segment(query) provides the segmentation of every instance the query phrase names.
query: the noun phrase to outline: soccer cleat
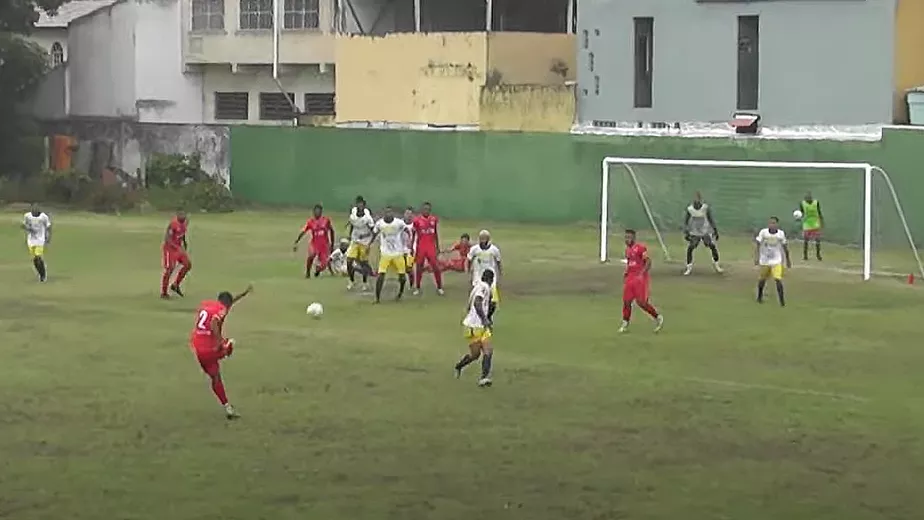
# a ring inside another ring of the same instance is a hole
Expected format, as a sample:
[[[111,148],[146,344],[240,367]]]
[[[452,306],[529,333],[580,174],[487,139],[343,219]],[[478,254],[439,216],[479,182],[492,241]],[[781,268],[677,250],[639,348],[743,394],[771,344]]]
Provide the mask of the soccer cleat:
[[[462,373],[462,369],[458,368],[454,368],[454,376],[457,380],[458,379],[460,378]]]
[[[237,419],[241,417],[240,416],[233,407],[229,404],[224,405],[226,417],[229,420]]]
[[[169,294],[165,293],[162,293],[160,296],[161,299],[164,300],[169,300],[170,298]]]
[[[420,291],[419,289],[414,289],[412,292],[413,295],[415,296],[419,296],[421,292]]]
[[[682,274],[684,275],[682,276],[687,276],[691,274],[693,269],[693,264],[688,264]]]
[[[370,292],[368,284],[366,284],[364,283],[361,287],[361,292],[364,293],[368,293]]]
[[[492,386],[493,382],[492,381],[489,377],[485,377],[478,380],[477,385],[480,387],[488,387]]]
[[[347,283],[347,291],[352,291],[354,288],[354,282],[351,281]]]
[[[658,314],[660,315],[655,319],[656,323],[656,328],[655,326],[654,332],[657,333],[661,331],[663,327],[664,323],[664,320],[663,315]]]
[[[719,274],[722,274],[724,271],[718,262],[714,262],[713,265],[714,271]]]
[[[170,286],[170,290],[174,292],[176,294],[181,297],[184,297],[184,294],[178,284],[173,284]]]
[[[619,333],[623,333],[627,332],[629,326],[629,322],[624,320],[618,330]]]
[[[441,296],[445,295],[445,291],[441,288],[437,289],[437,293],[440,297]]]

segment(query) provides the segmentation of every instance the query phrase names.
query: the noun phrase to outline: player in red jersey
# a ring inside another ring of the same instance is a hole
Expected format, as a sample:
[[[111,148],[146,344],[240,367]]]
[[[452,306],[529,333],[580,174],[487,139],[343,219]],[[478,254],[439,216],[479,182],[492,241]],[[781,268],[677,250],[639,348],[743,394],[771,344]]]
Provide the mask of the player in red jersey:
[[[161,298],[165,299],[169,298],[168,291],[168,286],[171,291],[182,297],[181,284],[192,268],[192,264],[187,251],[188,247],[186,236],[188,227],[188,222],[185,212],[178,211],[167,227],[162,247],[162,263],[163,271],[161,285]],[[182,266],[171,285],[170,278],[178,263]]]
[[[244,292],[235,296],[226,291],[220,293],[215,300],[204,300],[197,309],[194,326],[190,338],[190,346],[196,356],[202,370],[210,377],[212,390],[224,409],[228,419],[234,419],[240,417],[228,401],[220,372],[220,361],[233,354],[233,340],[224,338],[223,333],[223,324],[232,306],[241,299],[252,292],[252,286],[248,286]]]
[[[426,201],[421,207],[421,214],[413,219],[412,224],[414,239],[414,254],[416,270],[415,277],[414,294],[419,294],[425,268],[432,270],[434,279],[438,294],[444,295],[442,277],[441,266],[438,260],[439,244],[439,237],[438,230],[439,218],[432,214],[432,205]]]
[[[451,255],[450,257],[439,261],[439,264],[442,271],[446,271],[467,272],[467,256],[471,248],[470,235],[466,233],[461,235],[460,240],[452,245],[451,248],[440,252]]]
[[[317,257],[318,263],[315,273],[316,277],[327,268],[335,239],[335,232],[329,218],[323,215],[323,206],[318,204],[313,207],[313,217],[309,218],[297,237],[293,245],[293,252],[297,250],[300,241],[306,234],[311,233],[310,245],[306,262],[305,277],[310,279],[313,262]]]
[[[626,265],[624,278],[623,295],[623,320],[618,332],[626,332],[631,318],[633,302],[652,317],[656,323],[655,332],[659,332],[663,326],[663,317],[649,302],[650,274],[651,262],[645,245],[636,241],[636,232],[628,228],[625,232],[625,241],[626,245],[625,256]]]

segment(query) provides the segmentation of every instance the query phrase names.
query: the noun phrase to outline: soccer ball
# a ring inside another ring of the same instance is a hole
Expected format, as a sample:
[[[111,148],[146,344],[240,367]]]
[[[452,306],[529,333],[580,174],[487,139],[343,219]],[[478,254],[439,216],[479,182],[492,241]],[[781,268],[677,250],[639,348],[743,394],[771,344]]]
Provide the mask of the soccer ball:
[[[803,213],[799,210],[795,210],[793,213],[793,215],[794,219],[799,220],[801,220],[803,216]]]
[[[319,303],[315,302],[310,304],[306,309],[306,314],[311,317],[315,318],[319,318],[323,315],[324,309],[323,311],[323,306]]]

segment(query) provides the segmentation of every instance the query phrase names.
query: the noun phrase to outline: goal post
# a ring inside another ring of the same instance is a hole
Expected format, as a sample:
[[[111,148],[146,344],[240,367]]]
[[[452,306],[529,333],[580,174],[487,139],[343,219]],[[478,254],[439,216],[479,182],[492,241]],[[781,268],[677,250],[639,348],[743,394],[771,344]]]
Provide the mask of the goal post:
[[[751,238],[772,214],[778,216],[788,236],[798,230],[790,215],[806,192],[812,192],[820,202],[825,219],[825,242],[842,246],[845,251],[862,249],[862,256],[849,265],[861,273],[864,280],[869,280],[873,273],[873,252],[887,245],[911,248],[912,255],[903,252],[902,261],[914,261],[904,273],[898,271],[891,274],[907,274],[914,272],[924,278],[924,267],[897,193],[888,174],[881,168],[868,163],[664,159],[629,157],[607,157],[602,162],[600,242],[600,262],[609,261],[609,240],[616,222],[639,227],[651,232],[668,261],[674,260],[672,250],[679,249],[672,237],[682,229],[682,214],[696,192],[701,192],[717,214],[717,223],[724,236],[729,232]],[[894,212],[883,211],[882,206],[892,208]],[[794,258],[799,255],[792,245]]]

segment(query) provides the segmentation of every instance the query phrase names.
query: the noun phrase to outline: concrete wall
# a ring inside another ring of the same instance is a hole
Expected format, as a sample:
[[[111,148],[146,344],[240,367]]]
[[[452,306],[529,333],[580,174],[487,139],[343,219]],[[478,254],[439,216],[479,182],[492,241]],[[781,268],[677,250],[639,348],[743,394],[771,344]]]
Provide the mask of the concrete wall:
[[[566,81],[576,79],[576,44],[574,35],[519,32],[496,32],[487,35],[487,58],[489,70],[499,72],[505,84],[530,85],[562,85]]]
[[[480,129],[488,131],[521,131],[526,130],[539,132],[568,132],[574,123],[575,103],[574,88],[569,86],[517,85],[501,85],[494,87],[483,87],[480,100]]]
[[[43,79],[34,95],[32,114],[40,120],[55,120],[64,119],[67,115],[66,99],[67,95],[67,70],[65,66],[60,66],[50,71]]]
[[[893,103],[895,0],[787,1],[701,4],[691,0],[583,0],[578,3],[578,18],[580,119],[624,122],[727,121],[736,108],[737,54],[737,15],[760,15],[760,87],[759,110],[766,125],[890,123]],[[653,108],[633,109],[634,45],[633,17],[654,17],[653,86]],[[600,76],[600,94],[594,95],[594,76]],[[595,71],[589,71],[589,53],[595,53]],[[589,44],[583,49],[584,30]]]

